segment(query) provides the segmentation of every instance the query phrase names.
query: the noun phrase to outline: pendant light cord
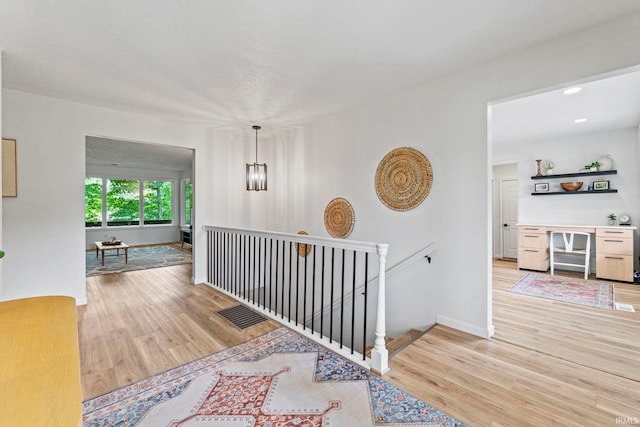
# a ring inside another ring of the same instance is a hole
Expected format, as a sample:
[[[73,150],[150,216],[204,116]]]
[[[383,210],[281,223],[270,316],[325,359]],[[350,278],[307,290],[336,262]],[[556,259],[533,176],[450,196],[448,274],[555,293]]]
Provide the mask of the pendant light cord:
[[[261,127],[256,125],[252,127],[255,129],[256,135],[255,145],[256,149],[256,158],[255,162],[257,165],[258,161],[258,130],[262,128]]]

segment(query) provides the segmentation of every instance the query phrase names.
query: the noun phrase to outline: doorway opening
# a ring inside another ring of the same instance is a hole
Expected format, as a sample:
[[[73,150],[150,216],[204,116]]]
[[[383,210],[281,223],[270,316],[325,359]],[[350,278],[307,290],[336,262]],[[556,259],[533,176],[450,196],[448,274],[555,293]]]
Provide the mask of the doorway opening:
[[[85,211],[86,271],[89,276],[183,264],[192,264],[192,252],[190,232],[193,221],[193,192],[195,184],[193,177],[194,150],[180,147],[112,139],[103,137],[85,136]],[[187,241],[185,229],[189,231]]]

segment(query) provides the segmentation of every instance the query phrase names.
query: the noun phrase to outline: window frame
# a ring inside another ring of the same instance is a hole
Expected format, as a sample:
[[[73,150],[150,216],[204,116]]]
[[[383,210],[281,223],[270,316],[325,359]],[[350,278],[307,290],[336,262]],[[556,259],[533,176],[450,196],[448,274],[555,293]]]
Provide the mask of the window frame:
[[[174,178],[158,177],[149,177],[133,176],[110,174],[89,174],[84,178],[94,178],[102,180],[102,225],[95,227],[87,227],[85,220],[85,230],[90,231],[121,229],[150,228],[159,227],[174,227],[180,223],[175,214],[176,208],[180,209],[176,192],[176,187],[179,180]],[[123,180],[138,181],[138,203],[139,215],[138,224],[128,225],[108,225],[107,216],[108,218],[107,207],[107,182],[109,179],[114,180]],[[170,182],[172,187],[171,193],[171,204],[172,210],[171,223],[157,224],[144,224],[144,185],[145,181],[157,181]],[[85,218],[86,220],[86,199],[85,201]]]

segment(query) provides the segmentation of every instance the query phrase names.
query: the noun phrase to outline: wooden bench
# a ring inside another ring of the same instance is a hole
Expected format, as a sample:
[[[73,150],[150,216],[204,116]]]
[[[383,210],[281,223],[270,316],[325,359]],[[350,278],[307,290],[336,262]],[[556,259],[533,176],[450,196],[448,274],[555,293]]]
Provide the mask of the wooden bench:
[[[82,404],[76,307],[75,298],[60,296],[47,296],[22,299],[0,302],[0,427],[29,426],[70,426],[74,427],[82,425]]]

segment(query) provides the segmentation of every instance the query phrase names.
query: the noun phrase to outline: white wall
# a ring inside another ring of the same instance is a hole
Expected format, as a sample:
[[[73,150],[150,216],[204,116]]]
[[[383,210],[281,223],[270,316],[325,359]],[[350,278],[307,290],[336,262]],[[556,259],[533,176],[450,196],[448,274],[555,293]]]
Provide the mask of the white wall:
[[[520,165],[519,179],[520,185],[519,222],[540,224],[607,225],[607,216],[611,213],[619,214],[625,212],[629,214],[636,223],[640,223],[640,168],[638,168],[638,134],[637,127],[608,132],[574,137],[522,143],[499,144],[493,147],[493,158],[496,163],[508,159],[517,159]],[[595,172],[593,176],[561,179],[530,180],[536,173],[536,159],[552,160],[555,165],[554,174],[578,172],[583,166],[599,159],[604,154],[610,154],[614,161],[614,168],[618,170],[618,175],[599,175]],[[536,196],[530,195],[534,190],[534,183],[546,182],[550,183],[550,191],[561,191],[560,182],[567,181],[583,181],[585,190],[593,180],[609,180],[611,189],[617,189],[619,193]]]
[[[210,192],[211,181],[208,167],[203,167],[207,162],[206,131],[199,127],[169,122],[145,116],[120,112],[3,89],[3,131],[5,136],[17,139],[19,152],[18,167],[19,194],[17,198],[4,199],[3,212],[3,234],[5,248],[9,254],[4,260],[2,300],[31,296],[54,294],[74,296],[80,304],[86,301],[85,277],[84,179],[85,175],[85,136],[89,134],[127,140],[172,145],[195,149],[196,180],[203,196]],[[196,232],[194,276],[204,278],[207,269],[202,261],[204,255],[204,233]],[[194,203],[196,222],[199,216],[198,200]]]

